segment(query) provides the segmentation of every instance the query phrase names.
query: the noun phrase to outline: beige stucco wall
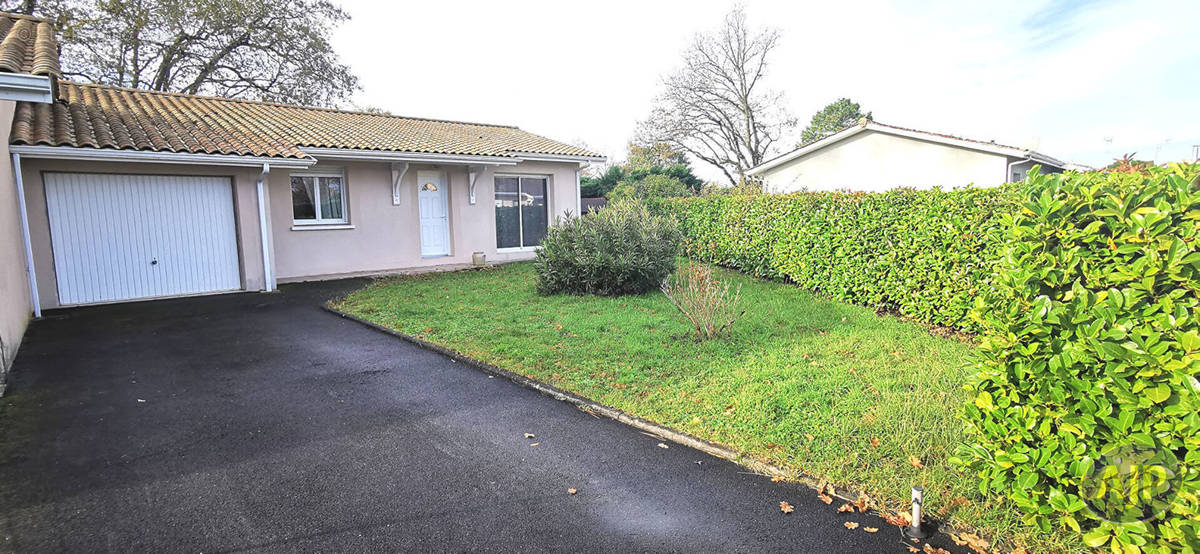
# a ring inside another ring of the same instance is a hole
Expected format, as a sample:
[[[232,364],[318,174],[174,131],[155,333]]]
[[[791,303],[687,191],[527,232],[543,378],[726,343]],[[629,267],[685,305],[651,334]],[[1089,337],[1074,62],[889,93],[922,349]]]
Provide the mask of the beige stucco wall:
[[[865,191],[882,191],[900,187],[931,188],[939,185],[942,189],[959,188],[971,184],[978,186],[996,186],[1006,181],[1009,159],[1005,156],[867,130],[827,147],[808,154],[766,172],[763,176],[767,192],[782,193],[804,190],[823,191],[842,190]]]
[[[231,199],[234,205],[243,289],[248,290],[263,290],[265,282],[263,268],[259,227],[256,184],[258,168],[217,167],[189,165],[122,163],[36,159],[22,157],[22,170],[40,301],[44,310],[59,307],[58,296],[44,188],[42,177],[44,172],[71,172],[125,174],[222,176],[231,178],[234,190]]]
[[[8,137],[15,105],[13,101],[0,101],[0,202],[0,384],[15,356],[32,312],[26,270],[25,248],[19,218],[19,206],[8,146]]]
[[[476,205],[469,204],[467,166],[411,164],[403,182],[400,206],[393,205],[390,164],[374,162],[335,162],[319,164],[321,169],[340,169],[344,172],[350,229],[293,230],[289,169],[272,168],[266,189],[271,256],[278,282],[429,269],[470,263],[474,252],[484,252],[491,263],[533,258],[533,252],[498,252],[496,246],[493,180],[496,173],[548,176],[550,218],[577,210],[576,163],[524,162],[515,166],[489,167],[476,181]],[[54,265],[42,174],[48,172],[225,176],[232,179],[243,289],[252,291],[265,289],[259,227],[256,182],[260,169],[209,166],[70,161],[22,158],[23,174],[40,299],[43,310],[59,307]],[[451,256],[431,258],[421,257],[416,181],[419,171],[445,171],[449,185],[449,214],[451,230]],[[18,284],[25,287],[23,271]]]
[[[393,205],[390,164],[374,162],[330,162],[319,163],[321,169],[341,169],[345,179],[350,229],[317,230],[293,226],[289,170],[273,170],[270,178],[271,214],[276,273],[281,282],[360,274],[383,273],[471,263],[472,252],[484,252],[489,262],[502,262],[533,258],[533,252],[497,252],[495,232],[494,181],[495,173],[547,176],[549,184],[549,211],[551,220],[567,211],[577,212],[576,163],[523,162],[515,166],[490,167],[476,179],[476,205],[469,204],[467,167],[460,165],[411,164],[402,182],[400,206]],[[420,252],[420,234],[417,195],[417,176],[420,171],[442,171],[448,176],[451,256],[423,258]]]

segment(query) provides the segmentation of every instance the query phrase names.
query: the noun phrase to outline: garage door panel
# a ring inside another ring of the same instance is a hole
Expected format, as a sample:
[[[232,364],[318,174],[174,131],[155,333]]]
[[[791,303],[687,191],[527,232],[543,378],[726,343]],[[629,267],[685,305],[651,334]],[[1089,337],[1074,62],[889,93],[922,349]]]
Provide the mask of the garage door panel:
[[[45,178],[47,203],[60,304],[78,304],[232,290],[241,288],[231,184],[228,178],[204,177],[48,173]]]

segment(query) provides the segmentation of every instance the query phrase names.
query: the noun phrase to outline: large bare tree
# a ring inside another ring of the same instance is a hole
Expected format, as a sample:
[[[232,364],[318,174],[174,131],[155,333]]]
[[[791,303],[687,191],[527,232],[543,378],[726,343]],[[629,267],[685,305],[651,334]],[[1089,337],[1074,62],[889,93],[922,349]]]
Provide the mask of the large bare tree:
[[[738,6],[727,15],[721,27],[712,33],[699,34],[684,55],[682,68],[664,80],[664,91],[656,100],[650,116],[638,126],[639,141],[643,143],[665,142],[698,159],[719,168],[733,185],[745,183],[747,170],[765,160],[782,135],[795,126],[796,121],[782,105],[782,94],[765,88],[762,82],[767,73],[768,59],[778,42],[779,32],[773,29],[752,29],[748,27],[744,10]]]
[[[2,0],[0,4],[5,9],[49,17],[57,23],[63,48],[64,73],[90,81],[137,88],[325,106],[344,104],[358,86],[357,78],[341,63],[328,40],[333,27],[348,19],[348,15],[328,0]]]

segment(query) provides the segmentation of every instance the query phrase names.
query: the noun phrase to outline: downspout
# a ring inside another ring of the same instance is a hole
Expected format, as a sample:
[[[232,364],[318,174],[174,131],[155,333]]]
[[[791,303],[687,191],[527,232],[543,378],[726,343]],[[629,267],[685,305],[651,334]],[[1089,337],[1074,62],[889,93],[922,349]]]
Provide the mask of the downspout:
[[[25,252],[28,282],[34,318],[38,318],[42,316],[36,278],[25,196],[23,186],[23,178],[19,153],[13,153],[12,158],[19,208],[19,215]]]
[[[1026,158],[1014,161],[1008,164],[1006,170],[1006,174],[1004,177],[1004,183],[1008,183],[1011,182],[1012,173],[1012,169],[1015,165],[1027,162],[1034,161],[1032,157],[1027,156]]]
[[[585,162],[580,164],[578,168],[575,170],[576,192],[576,209],[575,213],[577,217],[582,216],[581,183],[581,174],[582,170],[590,165]]]
[[[273,269],[269,246],[270,237],[267,219],[267,209],[264,197],[264,183],[269,176],[270,170],[270,163],[264,163],[256,184],[259,215],[261,245],[264,274],[264,288],[266,292],[274,291],[276,287],[275,277]]]

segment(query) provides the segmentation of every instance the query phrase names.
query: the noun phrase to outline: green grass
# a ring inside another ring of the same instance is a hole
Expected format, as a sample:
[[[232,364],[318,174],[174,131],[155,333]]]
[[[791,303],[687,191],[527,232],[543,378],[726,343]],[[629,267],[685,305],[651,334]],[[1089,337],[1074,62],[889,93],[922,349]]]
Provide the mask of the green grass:
[[[1038,550],[1065,550],[1072,541],[1063,536],[1032,536],[1008,507],[981,498],[974,477],[962,474],[947,461],[963,435],[957,411],[964,400],[973,347],[964,341],[934,336],[926,328],[863,308],[826,300],[782,283],[768,282],[720,269],[715,274],[740,286],[744,314],[729,337],[703,342],[695,340],[687,323],[662,293],[617,298],[535,295],[532,264],[521,263],[474,271],[381,279],[335,304],[336,308],[636,415],[831,483],[840,489],[861,489],[893,509],[906,509],[911,485],[921,485],[926,489],[927,510],[988,534],[1039,545]],[[909,463],[910,455],[920,459],[923,469]]]

